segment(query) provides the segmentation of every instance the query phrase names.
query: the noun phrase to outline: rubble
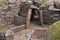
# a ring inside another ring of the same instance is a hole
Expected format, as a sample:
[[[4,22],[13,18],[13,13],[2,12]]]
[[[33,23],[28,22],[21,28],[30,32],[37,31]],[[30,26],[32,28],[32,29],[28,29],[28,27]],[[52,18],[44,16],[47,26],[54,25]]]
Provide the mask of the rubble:
[[[0,32],[0,40],[6,40],[5,34]]]
[[[35,28],[37,29],[29,29],[23,30],[17,34],[15,34],[14,39],[15,37],[19,40],[46,40],[45,37],[46,39],[45,33],[45,29],[41,28],[39,29]],[[17,38],[18,36],[19,34],[19,38]],[[16,40],[15,38],[14,40]]]
[[[20,1],[16,0],[8,0],[6,5],[0,8],[0,18],[1,16],[4,20],[5,21],[3,22],[3,20],[1,20],[3,23],[5,22],[7,24],[9,22],[14,23],[14,16],[17,15],[18,15],[18,13]],[[19,3],[18,4],[18,2],[19,2]],[[17,11],[16,12],[16,10],[17,10]],[[5,25],[5,24],[4,24],[4,25]]]
[[[25,29],[25,25],[21,25],[19,26],[11,27],[10,30],[9,28],[7,32],[12,31],[15,33],[16,33],[24,29]]]
[[[10,30],[8,30],[5,35],[6,39],[7,40],[13,40],[14,38],[14,32]]]

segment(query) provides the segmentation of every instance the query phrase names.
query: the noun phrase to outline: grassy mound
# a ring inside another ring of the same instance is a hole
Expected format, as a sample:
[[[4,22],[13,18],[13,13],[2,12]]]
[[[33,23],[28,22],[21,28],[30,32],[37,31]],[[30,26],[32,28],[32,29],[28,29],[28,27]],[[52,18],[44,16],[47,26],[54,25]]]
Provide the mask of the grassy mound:
[[[50,35],[48,36],[50,36],[49,40],[60,40],[60,21],[59,21],[55,23],[49,27],[47,31]]]
[[[6,4],[6,0],[0,0],[0,6],[2,6]]]

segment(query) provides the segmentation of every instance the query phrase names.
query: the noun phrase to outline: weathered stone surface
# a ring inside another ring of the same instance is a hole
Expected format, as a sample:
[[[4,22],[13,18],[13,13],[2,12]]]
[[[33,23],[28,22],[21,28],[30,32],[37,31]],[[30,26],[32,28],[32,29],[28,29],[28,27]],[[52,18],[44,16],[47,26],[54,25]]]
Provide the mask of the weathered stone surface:
[[[19,1],[17,0],[8,0],[6,5],[5,5],[2,7],[0,7],[0,13],[1,21],[0,22],[4,24],[5,25],[6,23],[6,26],[8,22],[9,22],[13,23],[14,21],[14,16],[19,14],[18,13],[20,6],[19,8],[20,4],[20,0]]]
[[[14,24],[17,25],[21,25],[26,23],[26,17],[20,16],[15,16],[14,19]]]
[[[16,4],[9,4],[9,7],[16,7]]]
[[[0,33],[0,40],[6,40],[5,35],[4,33]]]
[[[13,39],[14,35],[14,32],[10,30],[8,30],[5,35],[6,39],[7,40],[13,40],[14,38]]]
[[[4,5],[3,7],[0,7],[0,10],[4,10],[8,9],[8,5]]]
[[[35,29],[32,35],[32,38],[36,38],[41,40],[45,40],[46,35],[44,34],[46,34],[46,30],[41,28],[42,29]]]
[[[54,12],[50,11],[46,12],[47,11],[43,12],[43,16],[44,22],[45,23],[51,24],[59,20],[60,20],[60,16],[59,12]]]
[[[28,3],[27,4],[23,2],[20,4],[20,15],[23,16],[27,16],[28,12],[28,8],[29,9],[31,5]]]
[[[17,0],[8,0],[9,3],[16,3]]]
[[[15,33],[19,32],[24,29],[25,29],[25,25],[19,25],[21,26],[16,26],[10,29],[11,30]]]

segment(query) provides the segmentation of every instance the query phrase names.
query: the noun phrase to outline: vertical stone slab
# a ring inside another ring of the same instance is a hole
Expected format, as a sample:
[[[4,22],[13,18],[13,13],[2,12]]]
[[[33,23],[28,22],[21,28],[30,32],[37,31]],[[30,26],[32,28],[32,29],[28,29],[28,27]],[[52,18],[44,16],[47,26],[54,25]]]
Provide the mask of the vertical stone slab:
[[[31,11],[33,10],[29,9],[28,12],[26,23],[26,29],[29,28],[30,21],[31,15]]]

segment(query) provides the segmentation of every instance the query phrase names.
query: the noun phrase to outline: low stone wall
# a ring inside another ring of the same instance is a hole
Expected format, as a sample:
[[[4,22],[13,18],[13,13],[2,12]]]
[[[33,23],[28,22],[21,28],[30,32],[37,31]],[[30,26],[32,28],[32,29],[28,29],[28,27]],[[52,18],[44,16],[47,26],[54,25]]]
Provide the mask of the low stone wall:
[[[9,22],[13,23],[14,22],[13,19],[14,21],[14,16],[18,14],[19,9],[20,5],[20,0],[8,0],[6,5],[3,6],[5,7],[0,7],[0,22],[5,25],[9,24],[7,23]]]

